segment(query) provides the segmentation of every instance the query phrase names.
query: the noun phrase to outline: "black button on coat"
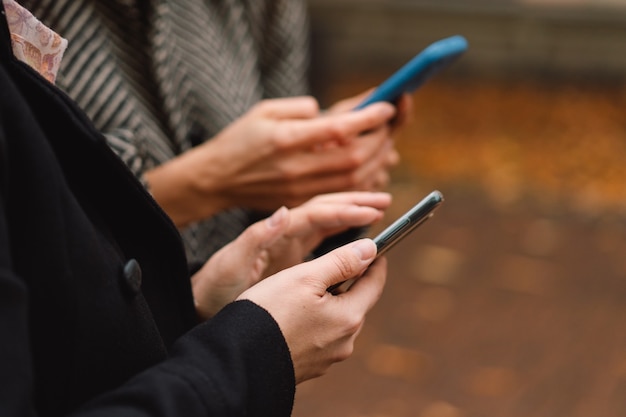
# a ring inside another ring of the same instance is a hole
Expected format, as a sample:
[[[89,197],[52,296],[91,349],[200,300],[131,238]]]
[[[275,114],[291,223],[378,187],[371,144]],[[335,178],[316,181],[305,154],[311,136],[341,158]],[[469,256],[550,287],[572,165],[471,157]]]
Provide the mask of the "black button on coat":
[[[131,259],[124,265],[123,274],[124,282],[131,294],[138,294],[141,289],[142,277],[142,273],[141,268],[139,264],[135,259]]]

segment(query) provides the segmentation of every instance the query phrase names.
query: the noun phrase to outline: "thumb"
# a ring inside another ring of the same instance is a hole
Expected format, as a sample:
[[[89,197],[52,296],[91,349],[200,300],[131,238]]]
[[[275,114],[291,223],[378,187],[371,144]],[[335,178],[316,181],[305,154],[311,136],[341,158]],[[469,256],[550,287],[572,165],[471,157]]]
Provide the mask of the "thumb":
[[[250,226],[235,240],[236,244],[239,248],[244,259],[250,259],[247,257],[255,257],[262,251],[270,247],[279,239],[284,235],[288,228],[290,213],[286,207],[282,206],[269,217]]]
[[[343,282],[350,279],[359,277],[372,262],[375,258],[377,251],[375,243],[370,239],[361,239],[338,248],[319,258],[309,263],[315,264],[313,270],[320,283],[324,285],[323,290],[325,291],[329,288],[337,286]]]

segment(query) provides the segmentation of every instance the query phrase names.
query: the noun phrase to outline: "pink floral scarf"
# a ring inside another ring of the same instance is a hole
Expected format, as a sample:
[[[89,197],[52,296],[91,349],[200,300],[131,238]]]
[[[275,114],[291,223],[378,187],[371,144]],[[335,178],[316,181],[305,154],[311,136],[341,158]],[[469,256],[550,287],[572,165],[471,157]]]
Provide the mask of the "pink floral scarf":
[[[6,16],[11,36],[13,52],[17,58],[30,66],[53,84],[55,81],[62,57],[67,47],[68,42],[43,24],[26,9],[13,0],[2,0],[6,12]]]

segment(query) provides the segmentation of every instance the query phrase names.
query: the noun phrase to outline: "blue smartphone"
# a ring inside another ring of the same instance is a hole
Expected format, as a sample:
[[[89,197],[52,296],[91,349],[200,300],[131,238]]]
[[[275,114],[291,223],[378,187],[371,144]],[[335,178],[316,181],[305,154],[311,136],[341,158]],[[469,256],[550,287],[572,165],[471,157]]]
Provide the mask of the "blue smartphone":
[[[407,235],[433,216],[434,212],[444,201],[443,194],[438,190],[433,191],[376,236],[373,240],[377,248],[376,258],[382,255],[403,239]],[[327,291],[335,295],[347,291],[355,279],[351,279],[334,285],[328,288]]]
[[[394,103],[403,93],[411,93],[433,76],[454,61],[466,51],[468,47],[468,41],[462,36],[457,35],[434,42],[427,47],[376,88],[368,97],[355,108],[355,110],[361,109],[370,104],[381,101]]]

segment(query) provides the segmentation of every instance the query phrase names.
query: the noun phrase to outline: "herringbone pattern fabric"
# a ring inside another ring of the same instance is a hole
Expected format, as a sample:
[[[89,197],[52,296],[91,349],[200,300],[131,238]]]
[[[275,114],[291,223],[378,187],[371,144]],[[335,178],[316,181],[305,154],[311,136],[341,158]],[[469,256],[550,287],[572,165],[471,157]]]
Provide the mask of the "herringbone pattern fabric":
[[[172,158],[200,141],[208,139],[263,98],[290,96],[307,93],[308,33],[305,4],[299,0],[22,0],[23,4],[45,23],[70,41],[57,83],[73,97],[107,136],[110,144],[138,177],[149,169]],[[250,213],[241,207],[189,227],[183,234],[190,261],[201,261],[240,233],[250,222]]]

